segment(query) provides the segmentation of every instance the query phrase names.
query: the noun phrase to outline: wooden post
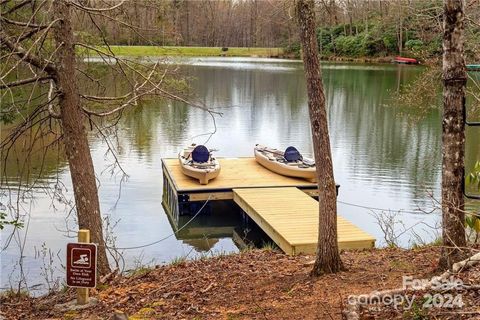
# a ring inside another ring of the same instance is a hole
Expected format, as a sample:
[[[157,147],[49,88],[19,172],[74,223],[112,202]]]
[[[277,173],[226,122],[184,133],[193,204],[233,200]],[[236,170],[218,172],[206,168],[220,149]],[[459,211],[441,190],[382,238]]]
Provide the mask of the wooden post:
[[[87,288],[77,288],[77,305],[84,305],[88,303],[89,301],[89,289]],[[90,243],[90,230],[84,229],[80,229],[78,232],[78,242],[81,243]]]

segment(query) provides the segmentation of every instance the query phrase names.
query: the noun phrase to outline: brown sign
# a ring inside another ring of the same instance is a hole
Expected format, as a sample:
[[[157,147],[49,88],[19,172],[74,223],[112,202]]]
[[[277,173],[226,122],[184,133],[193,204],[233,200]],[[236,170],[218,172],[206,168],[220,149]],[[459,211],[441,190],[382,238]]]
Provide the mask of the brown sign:
[[[73,287],[94,288],[96,285],[97,253],[97,248],[96,244],[84,243],[69,243],[67,246],[67,264],[66,270],[67,286]]]

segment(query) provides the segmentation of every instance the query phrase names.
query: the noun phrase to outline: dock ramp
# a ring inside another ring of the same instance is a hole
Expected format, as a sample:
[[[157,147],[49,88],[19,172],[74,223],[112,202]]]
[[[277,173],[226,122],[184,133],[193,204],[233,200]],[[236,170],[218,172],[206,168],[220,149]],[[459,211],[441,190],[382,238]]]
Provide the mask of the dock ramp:
[[[318,237],[319,211],[318,201],[314,199],[304,192],[295,187],[276,187],[272,188],[233,188],[233,199],[252,220],[287,254],[314,254],[316,250]],[[338,222],[338,237],[339,249],[362,249],[374,247],[375,238],[362,230],[341,216],[337,216]]]

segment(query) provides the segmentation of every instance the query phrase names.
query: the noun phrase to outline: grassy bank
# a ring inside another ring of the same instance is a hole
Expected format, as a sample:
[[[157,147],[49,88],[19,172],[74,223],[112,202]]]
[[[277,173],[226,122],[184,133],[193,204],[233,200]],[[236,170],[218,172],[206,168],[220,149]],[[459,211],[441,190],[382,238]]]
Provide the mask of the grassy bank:
[[[236,47],[228,48],[228,51],[222,51],[222,47],[186,47],[164,46],[166,47],[158,46],[110,46],[111,50],[118,56],[129,56],[133,57],[144,56],[216,56],[243,57],[278,57],[283,54],[283,50],[280,48],[258,48]],[[93,50],[88,50],[88,55],[98,55],[98,53]],[[107,52],[105,47],[99,46],[98,49]]]

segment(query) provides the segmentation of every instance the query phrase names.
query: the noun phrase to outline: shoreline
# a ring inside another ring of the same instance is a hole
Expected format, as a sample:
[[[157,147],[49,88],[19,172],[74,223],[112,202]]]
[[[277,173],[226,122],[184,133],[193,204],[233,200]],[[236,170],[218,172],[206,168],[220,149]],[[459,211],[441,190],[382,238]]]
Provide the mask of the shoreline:
[[[54,307],[75,299],[75,290],[69,288],[37,298],[4,296],[0,300],[2,304],[2,314],[7,318],[37,319],[50,318],[77,319],[110,318],[119,311],[131,317],[122,319],[176,319],[180,318],[197,319],[266,319],[299,319],[328,318],[337,319],[341,316],[347,297],[351,295],[399,287],[405,274],[418,278],[427,278],[436,274],[434,262],[438,259],[441,247],[429,246],[411,250],[394,248],[342,251],[341,255],[346,271],[314,278],[310,274],[314,255],[289,256],[273,250],[248,250],[237,253],[189,261],[174,261],[169,265],[139,269],[128,275],[113,276],[90,291],[97,303],[86,310],[67,310]]]
[[[301,60],[297,53],[286,53],[283,48],[237,47],[229,47],[227,51],[222,51],[222,47],[188,47],[166,46],[151,46],[135,45],[131,46],[125,45],[111,45],[110,48],[115,55],[133,57],[143,57],[147,56],[152,57],[240,57],[263,58],[284,59]],[[363,57],[333,56],[320,55],[320,61],[363,63],[388,64],[393,64],[394,56]],[[78,52],[94,57],[101,54],[90,49],[83,49]],[[430,65],[435,63],[434,60],[428,60],[418,65]],[[105,47],[97,45],[97,49],[106,53]]]
[[[277,58],[284,57],[284,51],[282,48],[232,47],[226,48],[229,50],[223,51],[221,47],[188,47],[166,46],[134,46],[112,45],[109,47],[114,54],[120,56],[140,57],[147,56],[155,56],[162,57],[171,56],[194,57],[206,57],[210,56],[215,57],[254,57]],[[100,54],[91,49],[81,49],[80,52],[97,57]],[[96,49],[107,53],[105,46],[97,46]]]

